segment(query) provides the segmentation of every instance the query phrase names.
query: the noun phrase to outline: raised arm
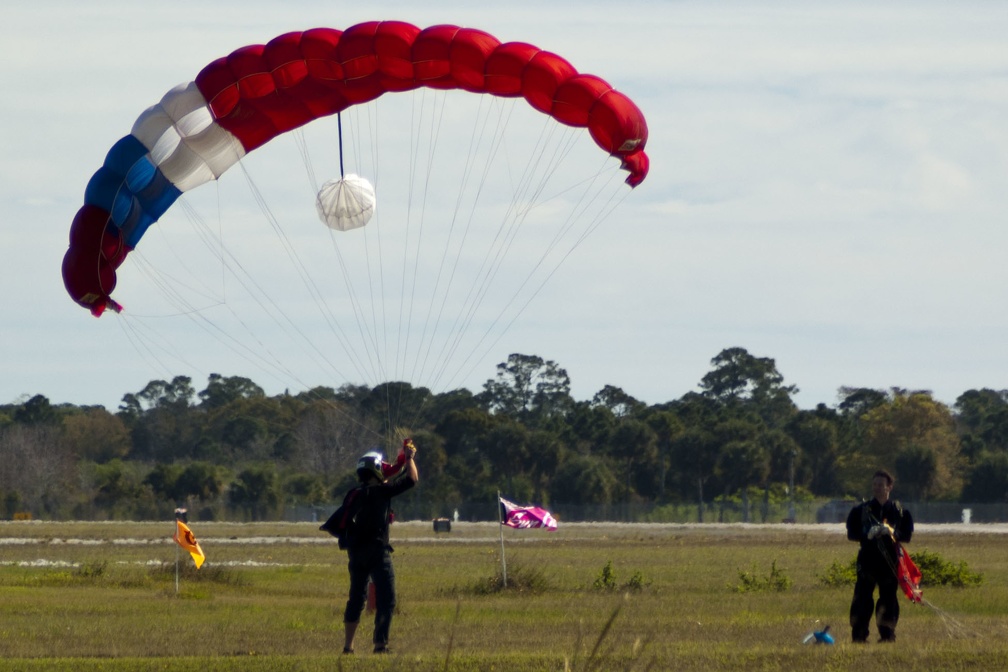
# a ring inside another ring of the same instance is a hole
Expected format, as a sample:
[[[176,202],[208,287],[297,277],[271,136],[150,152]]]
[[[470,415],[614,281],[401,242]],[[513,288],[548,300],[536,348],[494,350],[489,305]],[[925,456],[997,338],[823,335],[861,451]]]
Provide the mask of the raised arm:
[[[406,461],[405,465],[406,475],[413,483],[418,483],[418,472],[415,460],[416,449],[412,442],[410,442],[405,446],[404,450]]]

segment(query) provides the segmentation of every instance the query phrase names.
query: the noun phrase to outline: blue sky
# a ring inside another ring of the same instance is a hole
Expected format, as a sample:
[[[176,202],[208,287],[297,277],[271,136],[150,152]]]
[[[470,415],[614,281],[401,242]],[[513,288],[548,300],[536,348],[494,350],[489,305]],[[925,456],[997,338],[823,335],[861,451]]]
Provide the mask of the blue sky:
[[[835,403],[839,386],[927,388],[948,404],[967,388],[1008,388],[1008,266],[1005,262],[1008,158],[1008,8],[994,2],[948,3],[648,2],[513,2],[499,11],[461,2],[351,4],[334,2],[178,2],[154,8],[123,1],[88,3],[48,0],[5,9],[0,31],[0,178],[0,276],[6,289],[0,314],[0,404],[40,393],[57,402],[116,406],[124,393],[139,391],[149,380],[189,374],[199,390],[210,372],[250,377],[271,392],[347,382],[306,369],[288,377],[258,370],[226,350],[199,352],[205,339],[185,320],[165,320],[165,336],[185,349],[181,354],[140,344],[127,314],[94,319],[66,297],[59,271],[69,226],[90,176],[143,109],[217,57],[286,32],[321,26],[341,28],[372,19],[400,19],[422,26],[450,23],[486,30],[504,41],[525,41],[567,57],[580,71],[598,74],[636,101],[649,119],[651,174],[571,256],[461,384],[475,391],[512,352],[539,355],[566,367],[579,400],[612,383],[649,404],[674,399],[695,388],[719,350],[736,346],[775,360],[801,407]],[[282,192],[270,206],[282,213],[288,208]],[[257,181],[272,181],[264,166]]]

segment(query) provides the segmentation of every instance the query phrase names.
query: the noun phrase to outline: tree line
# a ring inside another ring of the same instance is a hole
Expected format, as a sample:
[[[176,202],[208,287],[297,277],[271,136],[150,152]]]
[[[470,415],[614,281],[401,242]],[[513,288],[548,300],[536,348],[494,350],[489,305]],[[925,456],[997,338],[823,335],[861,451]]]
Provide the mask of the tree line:
[[[178,505],[198,511],[201,518],[260,520],[276,517],[288,506],[336,502],[353,481],[357,456],[377,448],[393,459],[404,436],[416,440],[423,474],[413,502],[416,514],[433,516],[469,501],[492,501],[499,488],[515,499],[543,504],[700,503],[758,496],[766,499],[861,497],[873,471],[882,466],[895,473],[900,499],[911,501],[1005,502],[1008,498],[1008,390],[966,390],[949,408],[925,390],[840,388],[838,403],[801,411],[791,399],[798,388],[786,383],[773,360],[734,346],[718,353],[695,391],[664,403],[648,405],[610,384],[584,402],[571,398],[569,374],[556,362],[513,353],[477,394],[463,388],[439,394],[403,382],[318,388],[268,397],[252,379],[211,374],[201,391],[185,376],[152,381],[139,392],[125,394],[115,413],[101,406],[54,405],[42,394],[0,409],[0,515],[28,512],[37,517],[163,519]]]

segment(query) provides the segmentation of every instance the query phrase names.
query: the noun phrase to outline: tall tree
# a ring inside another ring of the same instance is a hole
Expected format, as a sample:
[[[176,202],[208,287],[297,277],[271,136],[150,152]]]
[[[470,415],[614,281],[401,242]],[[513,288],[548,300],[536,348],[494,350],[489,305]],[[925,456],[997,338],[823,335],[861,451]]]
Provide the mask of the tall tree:
[[[251,520],[256,521],[263,520],[267,515],[275,510],[279,503],[279,491],[276,472],[271,465],[263,464],[248,467],[242,470],[231,485],[229,492],[229,497],[232,504],[242,509]]]
[[[711,360],[713,369],[702,378],[700,385],[703,394],[723,404],[730,406],[748,402],[769,425],[779,427],[796,411],[790,396],[799,390],[795,385],[783,385],[784,377],[777,369],[773,358],[752,356],[745,348],[735,347],[723,350]]]
[[[408,382],[387,382],[374,387],[361,406],[367,418],[380,426],[384,435],[394,435],[397,429],[413,427],[422,422],[428,412],[428,405],[433,398],[431,391],[424,387],[414,387]]]
[[[646,404],[636,399],[617,386],[606,385],[592,397],[592,405],[605,407],[611,411],[616,418],[623,418],[632,416],[646,409]]]
[[[207,388],[197,393],[201,401],[200,406],[205,409],[216,409],[238,400],[260,398],[265,396],[264,390],[248,378],[235,376],[231,377],[225,377],[215,373],[211,373],[208,378]]]
[[[118,415],[131,431],[132,443],[131,457],[167,461],[186,458],[192,455],[196,448],[201,428],[190,413],[195,392],[188,376],[177,376],[170,382],[159,380],[150,381],[139,393],[124,395]]]
[[[816,411],[800,411],[788,426],[788,432],[799,447],[809,480],[799,477],[799,482],[804,482],[814,494],[825,496],[842,494],[836,470],[839,453],[838,432],[836,416],[822,408]]]
[[[769,472],[769,458],[760,440],[763,428],[759,424],[735,417],[727,419],[716,426],[713,432],[718,450],[716,472],[720,479],[726,495],[749,485],[762,484]]]
[[[124,458],[129,452],[131,447],[129,432],[120,418],[110,413],[103,407],[92,407],[66,416],[63,421],[63,433],[69,450],[79,458],[102,463],[118,458]]]
[[[553,361],[544,360],[540,357],[515,353],[509,356],[507,362],[498,364],[496,378],[487,380],[484,385],[484,390],[480,397],[486,408],[495,413],[501,413],[534,425],[555,416],[563,416],[571,409],[573,402],[570,396],[570,380],[566,371]]]
[[[989,448],[1002,451],[1008,450],[1008,390],[997,391],[985,388],[980,390],[970,390],[962,394],[955,400],[954,407],[958,423],[965,440],[978,440],[983,448]]]
[[[962,496],[962,501],[983,503],[1000,502],[1008,502],[1008,453],[983,454],[969,474],[963,489]]]
[[[484,439],[482,447],[486,460],[491,464],[494,471],[494,476],[500,485],[507,485],[508,491],[515,492],[510,482],[515,476],[526,473],[529,463],[529,458],[527,442],[528,430],[521,424],[512,420],[506,420],[496,424],[488,433]]]
[[[618,481],[604,461],[581,455],[571,455],[558,469],[552,489],[553,501],[574,504],[607,504],[614,501],[614,494],[619,487]]]
[[[212,463],[197,461],[186,466],[175,480],[172,496],[176,502],[189,504],[190,500],[195,499],[202,503],[210,502],[219,496],[223,491],[223,480],[219,468]]]
[[[665,497],[668,477],[667,475],[673,459],[672,445],[674,440],[684,431],[684,425],[676,414],[668,410],[655,410],[647,412],[645,420],[655,434],[659,465],[658,465],[659,474],[657,495],[660,500]]]
[[[960,457],[960,444],[950,409],[934,399],[929,392],[893,389],[889,400],[864,414],[861,419],[864,429],[864,443],[862,449],[865,455],[871,457],[878,466],[891,466],[898,480],[905,478],[915,490],[914,494],[923,499],[943,499],[958,496],[962,486],[962,465]],[[904,474],[898,473],[900,464],[908,471]],[[863,481],[870,478],[870,472],[862,474]],[[932,469],[929,476],[924,469]]]
[[[701,427],[694,426],[686,429],[676,437],[671,446],[673,470],[681,476],[681,492],[686,497],[691,499],[694,494],[698,505],[698,522],[703,522],[703,515],[705,499],[705,486],[713,475],[718,461],[718,445],[711,431]]]
[[[648,424],[642,421],[628,418],[617,423],[608,438],[608,452],[620,465],[623,474],[624,498],[628,501],[639,494],[638,489],[648,490],[645,494],[654,496],[660,468],[656,446],[656,435]],[[642,473],[636,473],[639,467]],[[643,484],[643,488],[634,487]]]
[[[842,415],[852,418],[858,418],[872,409],[888,402],[889,398],[886,391],[870,388],[840,387],[839,392],[840,400],[838,407]]]
[[[530,472],[535,489],[533,496],[534,500],[544,505],[548,504],[551,498],[550,488],[554,475],[567,453],[565,446],[561,438],[554,432],[543,430],[532,430],[528,435],[526,439],[531,467]]]
[[[53,424],[58,421],[58,415],[55,408],[51,404],[48,398],[42,395],[35,395],[15,410],[13,418],[14,422],[26,425],[34,425]]]
[[[444,470],[445,478],[450,479],[456,491],[464,497],[481,497],[496,490],[499,484],[494,482],[492,468],[484,447],[487,443],[487,438],[494,427],[501,421],[500,417],[492,415],[482,408],[469,408],[450,412],[436,425],[435,432],[444,438],[444,448],[446,459]]]
[[[149,382],[140,392],[124,395],[120,408],[120,412],[131,418],[142,414],[147,410],[158,408],[177,411],[184,411],[189,409],[196,394],[190,377],[184,376],[176,376],[172,381],[154,380]]]

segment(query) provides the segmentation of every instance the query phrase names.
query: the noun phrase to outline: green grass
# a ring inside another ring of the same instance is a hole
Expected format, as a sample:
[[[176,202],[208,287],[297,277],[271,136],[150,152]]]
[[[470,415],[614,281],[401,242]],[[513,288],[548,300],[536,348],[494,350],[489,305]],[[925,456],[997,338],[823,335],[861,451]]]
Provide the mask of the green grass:
[[[197,572],[183,551],[178,594],[175,590],[176,547],[171,540],[172,524],[110,523],[0,523],[0,670],[411,670],[495,670],[521,672],[535,670],[989,670],[1008,669],[1008,535],[918,531],[913,545],[984,576],[980,586],[925,588],[925,598],[941,611],[904,601],[896,646],[848,644],[849,585],[826,585],[821,578],[834,564],[847,565],[857,550],[835,527],[796,527],[569,524],[552,534],[536,530],[505,530],[509,587],[501,588],[499,530],[492,524],[455,524],[451,533],[435,535],[429,523],[396,523],[393,538],[400,607],[392,626],[393,657],[381,658],[368,654],[371,624],[366,618],[359,631],[356,657],[341,657],[343,606],[347,584],[345,555],[312,524],[233,524],[192,522],[208,562]],[[829,623],[838,641],[834,647],[801,645],[805,633]],[[784,589],[738,591],[742,574],[788,584]],[[604,573],[611,588],[600,590],[595,583]]]

